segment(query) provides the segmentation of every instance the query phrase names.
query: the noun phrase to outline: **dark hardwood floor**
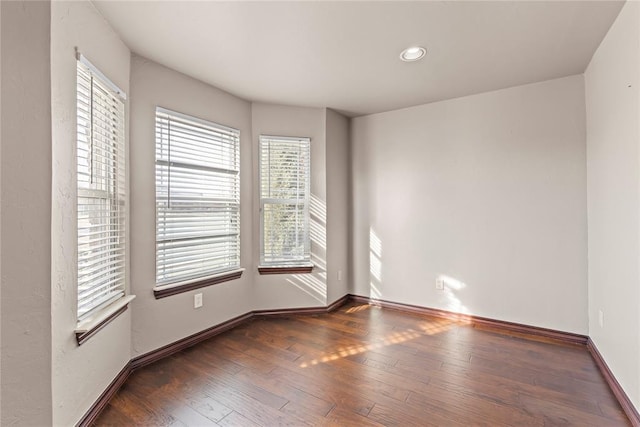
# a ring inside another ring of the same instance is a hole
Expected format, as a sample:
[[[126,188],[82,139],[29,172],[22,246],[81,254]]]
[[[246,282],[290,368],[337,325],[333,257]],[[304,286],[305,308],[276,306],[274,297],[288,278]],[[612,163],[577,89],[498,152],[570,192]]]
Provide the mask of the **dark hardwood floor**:
[[[478,425],[547,426],[564,425],[587,426],[624,426],[630,424],[598,370],[586,348],[529,339],[441,319],[351,303],[328,315],[269,318],[254,320],[193,347],[134,372],[96,421],[95,425],[276,426],[280,425],[393,426],[463,426]]]

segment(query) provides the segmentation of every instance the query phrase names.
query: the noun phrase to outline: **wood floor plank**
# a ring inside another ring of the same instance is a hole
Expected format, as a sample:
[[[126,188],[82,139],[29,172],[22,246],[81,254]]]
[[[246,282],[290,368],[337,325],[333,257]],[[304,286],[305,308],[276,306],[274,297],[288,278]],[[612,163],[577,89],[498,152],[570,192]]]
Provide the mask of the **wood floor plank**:
[[[96,421],[95,426],[163,425],[172,426],[338,426],[452,426],[487,425],[541,426],[550,425],[601,426],[628,426],[629,422],[585,347],[563,344],[551,341],[450,320],[349,302],[332,314],[255,319],[197,345],[133,372]]]
[[[219,384],[213,384],[205,392],[216,400],[233,409],[233,410],[256,424],[264,426],[273,426],[277,425],[288,426],[296,426],[313,425],[311,422],[291,416],[283,413],[278,410],[263,404],[257,400],[231,387],[223,386],[219,386]]]
[[[125,384],[125,385],[111,400],[110,404],[115,407],[133,421],[133,425],[175,426],[182,426],[185,424],[168,414],[158,405],[144,396],[140,396]]]
[[[523,395],[521,398],[521,403],[523,410],[530,414],[544,419],[547,425],[574,425],[599,427],[603,426],[616,425],[614,419],[591,415],[568,406],[559,404],[549,399],[539,396],[529,396]],[[629,423],[623,425],[631,425]]]
[[[312,414],[303,407],[294,402],[288,402],[284,407],[279,410],[286,414],[297,417],[300,419],[304,419],[307,421],[311,422],[313,426],[339,427],[339,424],[332,420],[324,416],[320,416],[316,414]]]
[[[278,368],[271,372],[269,375],[305,392],[314,396],[330,402],[335,406],[341,407],[358,414],[366,416],[374,405],[374,402],[366,398],[352,387],[346,387],[342,384],[336,384],[334,379],[316,375],[306,370],[304,374],[299,371],[291,371],[286,369]]]
[[[174,406],[168,413],[173,416],[177,419],[183,423],[188,426],[199,426],[203,427],[208,426],[217,426],[217,423],[210,419],[205,416],[188,405],[180,404]]]
[[[263,405],[275,409],[279,409],[288,403],[289,400],[278,394],[273,393],[261,387],[251,380],[246,378],[246,380],[239,376],[231,374],[227,375],[217,374],[209,378],[209,388],[222,389],[220,388],[232,389],[245,395],[255,400]],[[197,360],[193,362],[195,366],[199,367],[203,372],[208,372],[207,362],[201,360]]]
[[[234,411],[228,415],[221,420],[218,424],[222,427],[263,427],[259,424],[257,424],[246,418],[237,412]]]
[[[235,363],[245,368],[250,369],[255,372],[268,373],[277,366],[267,361],[261,360],[249,355],[232,349],[220,342],[217,341],[213,342],[202,343],[208,345],[206,349],[216,353],[220,357],[229,360],[231,360]]]
[[[327,416],[329,420],[336,423],[341,426],[348,427],[381,427],[383,424],[378,423],[361,413],[352,411],[341,406],[335,406]],[[368,414],[370,411],[367,411],[367,416]]]
[[[567,406],[596,415],[603,414],[595,400],[586,399],[573,395],[569,395],[542,390],[537,387],[513,382],[509,380],[489,375],[480,374],[473,377],[467,377],[448,374],[441,376],[434,374],[429,386],[440,388],[446,392],[462,393],[471,396],[475,399],[490,401],[508,407],[520,407],[520,396],[524,394],[534,396],[544,393],[555,401],[560,402]]]
[[[508,424],[520,426],[543,426],[543,421],[529,415],[520,409],[512,406],[502,405],[488,400],[478,399],[464,393],[444,392],[440,389],[434,387],[432,393],[427,394],[411,393],[407,401],[410,404],[414,404],[428,409],[428,413],[437,413],[446,419],[455,419],[464,422],[467,426],[476,423],[484,418],[487,414],[491,414],[491,422],[495,425],[504,425]]]
[[[276,393],[287,399],[290,403],[294,403],[298,406],[303,407],[309,413],[325,417],[334,406],[334,404],[326,400],[317,397],[304,391],[294,387],[277,379],[263,375],[258,372],[246,371],[236,375],[248,382],[250,381],[266,390]]]
[[[426,412],[419,414],[403,411],[399,411],[394,407],[376,404],[367,417],[385,426],[465,426],[464,420],[452,419],[441,419],[439,414],[430,414]]]
[[[108,426],[126,426],[135,424],[134,420],[130,418],[126,415],[117,407],[109,403],[102,412],[101,416],[104,418],[105,422],[103,425]]]
[[[194,396],[189,396],[186,400],[188,405],[195,410],[207,418],[215,422],[219,422],[227,416],[233,411],[219,402],[209,396],[205,393],[201,393],[200,395]]]

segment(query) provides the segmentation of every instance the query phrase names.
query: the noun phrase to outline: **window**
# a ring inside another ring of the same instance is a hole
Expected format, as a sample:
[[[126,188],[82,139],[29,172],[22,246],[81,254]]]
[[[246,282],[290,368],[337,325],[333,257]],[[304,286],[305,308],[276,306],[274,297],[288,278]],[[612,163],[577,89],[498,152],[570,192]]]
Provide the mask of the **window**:
[[[240,195],[239,158],[239,131],[157,107],[156,115],[156,282],[158,286],[191,282],[239,269],[240,265],[240,224],[239,217]]]
[[[260,136],[260,188],[261,234],[261,254],[260,261],[261,267],[283,267],[282,272],[288,272],[286,267],[311,266],[310,251],[309,216],[310,184],[310,138]],[[266,268],[262,273],[268,272]]]
[[[125,203],[126,199],[125,180],[125,116],[124,95],[85,59],[80,56],[77,65],[77,231],[78,257],[77,261],[78,305],[77,310],[78,320],[83,320],[98,310],[123,296],[125,292]]]

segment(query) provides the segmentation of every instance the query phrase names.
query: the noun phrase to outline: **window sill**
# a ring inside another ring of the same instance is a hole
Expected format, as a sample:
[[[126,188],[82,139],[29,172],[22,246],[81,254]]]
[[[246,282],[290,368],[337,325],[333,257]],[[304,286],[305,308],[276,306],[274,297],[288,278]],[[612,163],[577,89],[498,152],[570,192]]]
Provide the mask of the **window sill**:
[[[157,286],[153,288],[155,299],[159,299],[174,295],[209,286],[233,280],[240,278],[245,269],[241,267],[240,269],[229,271],[204,278],[168,285]]]
[[[260,275],[277,274],[302,274],[311,273],[315,265],[309,264],[303,264],[305,265],[285,266],[258,266],[258,271]]]
[[[99,331],[114,320],[128,308],[128,304],[135,298],[135,295],[127,295],[115,301],[101,310],[91,317],[79,323],[75,330],[75,334],[78,345],[82,344]]]

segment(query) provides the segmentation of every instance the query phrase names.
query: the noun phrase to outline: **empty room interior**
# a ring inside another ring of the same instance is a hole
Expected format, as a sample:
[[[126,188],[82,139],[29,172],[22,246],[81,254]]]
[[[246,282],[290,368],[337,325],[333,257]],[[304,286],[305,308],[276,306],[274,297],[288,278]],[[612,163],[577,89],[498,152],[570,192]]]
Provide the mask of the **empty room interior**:
[[[179,426],[380,425],[513,425],[640,426],[640,3],[635,1],[22,1],[0,1],[0,277],[0,424],[8,426],[171,425]]]

